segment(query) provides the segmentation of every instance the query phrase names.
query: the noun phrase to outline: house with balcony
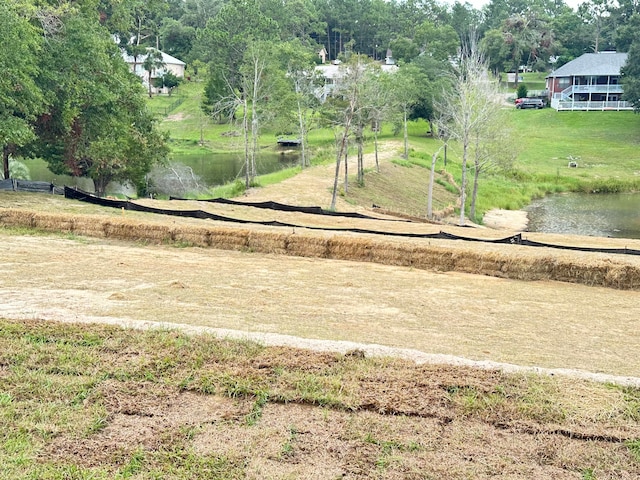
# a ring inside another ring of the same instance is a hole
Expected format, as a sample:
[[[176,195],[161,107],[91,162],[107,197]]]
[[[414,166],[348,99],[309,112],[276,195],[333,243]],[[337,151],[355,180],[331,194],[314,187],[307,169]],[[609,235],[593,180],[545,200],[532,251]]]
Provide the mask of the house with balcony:
[[[632,110],[632,105],[628,102],[622,101],[623,89],[621,82],[621,70],[627,60],[627,53],[607,52],[585,54],[571,61],[554,71],[546,77],[546,84],[550,99],[550,106],[559,111],[563,110],[577,111]]]

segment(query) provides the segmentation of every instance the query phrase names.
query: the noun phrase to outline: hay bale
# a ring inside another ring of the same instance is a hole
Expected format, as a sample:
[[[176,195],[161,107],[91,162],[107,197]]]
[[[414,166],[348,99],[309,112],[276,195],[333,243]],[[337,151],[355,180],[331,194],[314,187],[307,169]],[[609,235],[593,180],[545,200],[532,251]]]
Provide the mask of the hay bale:
[[[305,257],[320,258],[327,258],[327,239],[324,237],[295,234],[291,234],[286,237],[286,251],[289,255]]]
[[[33,218],[31,225],[36,228],[48,231],[73,232],[74,230],[74,218],[68,215],[46,214],[35,214]]]
[[[243,250],[248,249],[249,243],[248,239],[250,231],[246,230],[226,228],[214,228],[209,230],[210,234],[210,247],[229,250]]]
[[[411,263],[413,267],[426,270],[447,271],[453,270],[455,266],[455,262],[453,258],[453,251],[431,246],[418,246],[413,249]]]
[[[607,271],[604,280],[604,285],[610,287],[621,289],[640,289],[640,269],[637,267],[629,265],[612,264]]]
[[[412,258],[413,246],[410,244],[401,244],[381,243],[377,242],[371,245],[370,255],[371,261],[385,265],[404,266],[410,266],[412,263]]]
[[[76,216],[74,222],[75,234],[101,238],[105,236],[105,232],[102,222],[103,224],[104,219],[90,216]]]
[[[333,237],[327,240],[327,256],[330,258],[345,260],[360,261],[371,261],[372,249],[372,243],[370,240],[350,237]]]
[[[191,245],[202,247],[208,247],[210,244],[210,232],[208,228],[184,226],[182,227],[171,229],[171,237],[174,242],[185,243]]]
[[[0,223],[7,226],[14,227],[33,227],[34,222],[35,212],[19,210],[12,210],[4,210],[0,211]]]
[[[261,231],[254,231],[249,233],[248,240],[248,248],[254,251],[266,253],[285,254],[287,250],[287,234]]]

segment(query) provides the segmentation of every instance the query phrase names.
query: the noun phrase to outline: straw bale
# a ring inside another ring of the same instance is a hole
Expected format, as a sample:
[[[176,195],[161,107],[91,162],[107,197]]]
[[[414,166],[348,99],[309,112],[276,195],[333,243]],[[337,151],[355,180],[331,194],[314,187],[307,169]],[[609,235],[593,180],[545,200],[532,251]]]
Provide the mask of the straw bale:
[[[158,242],[162,242],[171,240],[171,231],[169,227],[164,225],[145,223],[136,223],[127,221],[107,220],[102,223],[106,237],[127,240],[145,240]]]
[[[286,254],[287,235],[282,233],[278,233],[262,231],[249,232],[248,241],[248,247],[252,250],[267,253]]]
[[[90,216],[86,216],[76,216],[74,220],[74,231],[76,234],[89,236],[94,237],[105,237],[105,230],[103,224],[104,219]]]
[[[176,242],[181,242],[196,246],[205,247],[210,246],[210,230],[207,228],[197,227],[184,226],[177,228],[175,228],[170,232],[172,240]]]
[[[455,267],[455,262],[453,258],[453,251],[438,247],[428,246],[415,246],[412,252],[412,266],[420,269],[444,271],[452,271]]]
[[[20,226],[33,227],[34,221],[35,213],[30,211],[16,210],[4,210],[0,212],[0,223],[7,226]]]
[[[413,256],[413,246],[410,244],[401,244],[381,243],[377,242],[371,245],[371,261],[387,265],[404,266],[409,266],[412,264]]]
[[[324,237],[309,236],[296,234],[289,234],[286,239],[286,252],[290,255],[305,257],[326,258],[328,254],[328,240]]]
[[[49,231],[60,231],[67,232],[73,230],[73,218],[67,215],[47,214],[35,214],[32,218],[31,227]]]
[[[221,228],[210,229],[210,243],[211,247],[216,248],[230,250],[243,250],[248,248],[249,245],[248,238],[251,231],[243,229]]]
[[[357,261],[371,261],[372,249],[372,242],[370,240],[350,237],[333,237],[327,240],[327,254],[329,258]]]
[[[615,265],[611,265],[605,275],[604,282],[605,286],[621,289],[640,289],[640,269],[634,266],[617,264]]]

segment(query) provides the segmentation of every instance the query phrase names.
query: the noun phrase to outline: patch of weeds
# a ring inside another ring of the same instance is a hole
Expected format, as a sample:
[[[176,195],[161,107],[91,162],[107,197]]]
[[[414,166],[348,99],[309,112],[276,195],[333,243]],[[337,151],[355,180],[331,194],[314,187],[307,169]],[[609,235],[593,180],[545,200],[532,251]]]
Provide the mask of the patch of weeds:
[[[640,388],[630,387],[622,387],[623,398],[625,403],[625,409],[623,413],[624,417],[634,421],[640,421]]]
[[[454,194],[458,194],[459,190],[456,186],[451,184],[440,178],[437,178],[434,182],[442,186],[449,192]]]
[[[409,168],[413,168],[414,164],[408,160],[402,159],[393,159],[391,162],[396,165],[403,167]]]
[[[265,391],[255,393],[255,400],[250,413],[245,416],[245,421],[247,426],[251,426],[255,425],[262,416],[263,408],[267,403],[269,398],[269,394]]]
[[[581,472],[582,480],[596,480],[597,478],[594,472],[593,468],[586,468],[588,469],[583,469]]]
[[[409,451],[414,452],[419,449],[413,441],[410,447],[410,445],[400,442],[391,440],[391,441],[378,440],[370,432],[365,435],[363,440],[364,442],[376,445],[380,448],[380,454],[376,459],[375,464],[378,469],[385,469],[389,467],[393,461],[397,453]]]
[[[451,401],[456,405],[462,408],[463,415],[469,415],[492,412],[505,402],[505,395],[499,391],[489,392],[482,392],[471,386],[448,386],[445,389],[449,395]]]
[[[634,440],[630,440],[625,442],[625,445],[628,449],[631,454],[637,462],[640,462],[640,439],[636,439]]]
[[[196,245],[192,242],[183,240],[178,240],[171,242],[171,246],[175,247],[176,248],[188,248],[193,247]]]
[[[126,478],[133,476],[141,472],[143,468],[145,461],[145,455],[143,449],[137,449],[131,456],[128,462],[124,467],[122,471],[122,476]]]
[[[295,393],[299,400],[316,405],[324,406],[339,405],[342,403],[339,399],[339,392],[341,391],[342,385],[338,377],[325,377],[312,374],[304,374],[295,380]]]
[[[294,454],[294,444],[296,439],[298,435],[298,429],[294,426],[289,426],[289,435],[287,439],[282,446],[280,452],[280,457],[292,457]]]
[[[89,425],[86,432],[87,436],[97,433],[104,429],[108,424],[108,415],[104,412],[93,419]]]
[[[170,458],[159,458],[163,463],[163,469],[153,478],[192,479],[237,479],[246,478],[243,462],[236,462],[225,456],[205,456],[188,453],[181,451],[171,452]]]

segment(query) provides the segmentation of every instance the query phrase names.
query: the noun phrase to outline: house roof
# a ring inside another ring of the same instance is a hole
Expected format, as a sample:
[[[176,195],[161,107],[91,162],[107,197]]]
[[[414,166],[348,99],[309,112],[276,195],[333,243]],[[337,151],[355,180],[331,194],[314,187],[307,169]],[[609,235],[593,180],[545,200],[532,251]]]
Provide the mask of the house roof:
[[[162,62],[166,65],[186,65],[186,63],[164,52],[158,50],[162,56]],[[123,50],[123,57],[127,63],[134,64],[134,60],[133,56],[126,54]],[[137,63],[139,64],[143,63],[146,58],[146,53],[137,57]],[[148,51],[152,48],[147,48]]]
[[[598,53],[587,53],[571,61],[549,74],[547,78],[552,77],[584,76],[585,75],[593,76],[620,75],[621,68],[626,64],[627,58],[627,53],[604,52]]]

